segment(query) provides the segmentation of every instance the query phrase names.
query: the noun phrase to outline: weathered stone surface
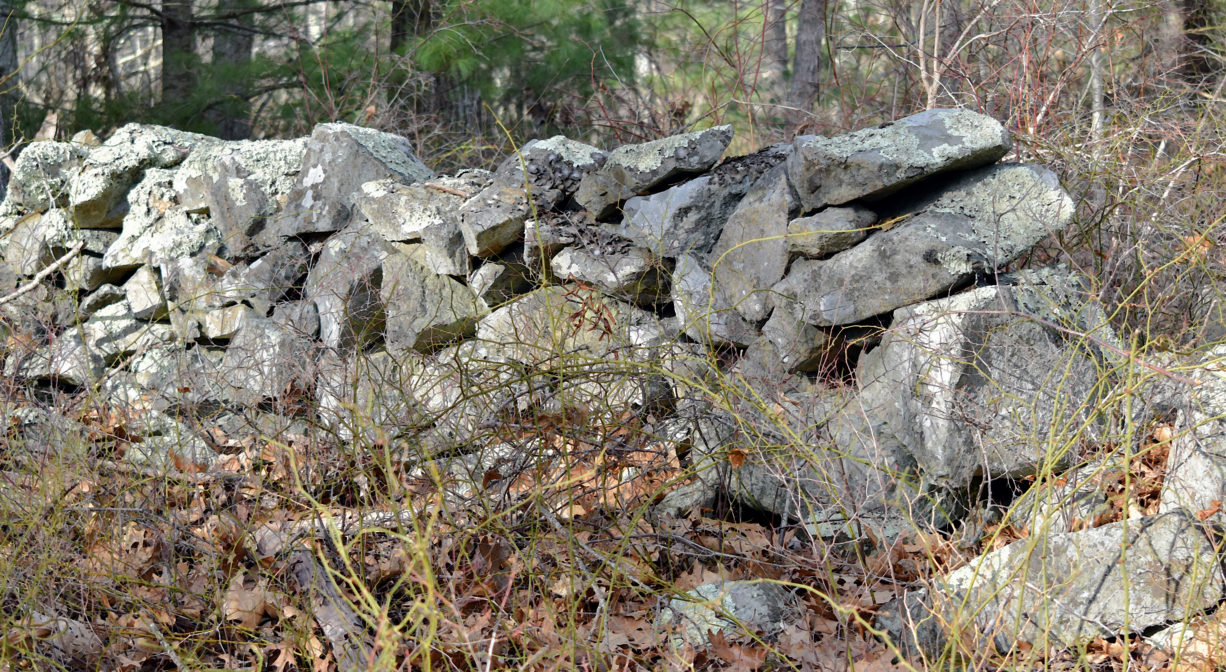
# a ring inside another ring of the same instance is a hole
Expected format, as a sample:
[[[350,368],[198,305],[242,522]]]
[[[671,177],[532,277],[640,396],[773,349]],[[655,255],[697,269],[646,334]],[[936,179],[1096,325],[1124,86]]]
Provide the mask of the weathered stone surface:
[[[620,225],[604,224],[606,229],[652,251],[657,257],[674,258],[687,252],[705,259],[715,244],[726,221],[741,199],[760,176],[786,159],[791,145],[782,144],[768,147],[756,153],[726,160],[706,174],[651,195],[631,197],[623,206],[624,218]]]
[[[796,214],[797,204],[794,193],[788,182],[785,166],[780,165],[765,174],[754,184],[729,217],[712,253],[712,280],[718,291],[731,301],[739,313],[751,322],[762,322],[771,310],[770,288],[783,278],[788,258],[789,242],[787,236],[789,220]]]
[[[686,645],[701,649],[709,644],[708,632],[739,632],[746,629],[771,638],[781,632],[785,625],[802,617],[802,611],[793,595],[782,585],[767,581],[721,581],[701,585],[680,597],[671,599],[661,611],[656,623],[657,630],[664,633],[676,632],[670,639],[674,648]]]
[[[856,199],[881,197],[922,179],[942,172],[969,169],[996,162],[1011,149],[1011,141],[1007,131],[995,119],[964,109],[932,109],[881,126],[831,138],[811,137],[796,140],[793,154],[788,163],[788,170],[805,212],[811,212],[825,205],[840,205]]]
[[[880,345],[862,357],[858,367],[859,406],[878,426],[880,434],[893,437],[917,462],[927,485],[937,490],[962,491],[977,478],[1021,477],[1043,468],[1066,467],[1071,455],[1057,448],[1066,442],[1056,432],[1073,426],[1093,437],[1098,367],[1091,356],[1050,328],[1030,318],[1018,304],[1013,286],[991,286],[898,310]]]
[[[432,178],[434,174],[417,159],[407,139],[372,129],[339,123],[317,125],[306,144],[306,150],[294,189],[289,194],[284,208],[285,216],[274,223],[271,233],[279,237],[289,237],[305,233],[338,231],[349,222],[354,197],[364,183],[389,178],[410,184]]]
[[[106,367],[102,357],[95,349],[86,347],[79,330],[72,330],[63,335],[52,344],[28,351],[15,352],[9,355],[5,362],[4,375],[20,379],[40,381],[51,381],[78,387],[88,386],[98,379]]]
[[[41,212],[51,207],[61,207],[66,204],[71,180],[78,170],[87,152],[83,145],[72,142],[39,141],[31,143],[23,149],[14,166],[6,199],[10,204],[27,210]]]
[[[198,254],[215,252],[220,245],[220,236],[208,217],[188,211],[175,203],[174,171],[154,168],[145,171],[145,176],[127,195],[129,210],[122,218],[123,231],[118,241],[111,245],[104,256],[105,268],[124,270],[132,270],[141,265],[157,266],[169,261]]]
[[[477,338],[484,350],[498,358],[538,366],[555,367],[590,360],[600,360],[628,353],[635,348],[655,344],[662,336],[661,325],[652,314],[628,304],[602,296],[592,290],[561,286],[551,286],[534,291],[491,313],[478,323]]]
[[[964,644],[1009,652],[1021,641],[1037,646],[1076,647],[1096,637],[1110,637],[1124,631],[1139,632],[1156,625],[1184,618],[1218,602],[1224,593],[1222,571],[1211,541],[1206,537],[1201,525],[1185,511],[1132,519],[1074,533],[1038,534],[989,553],[939,580],[940,595],[914,595],[889,622],[878,622],[894,641],[914,641],[904,649],[937,655],[944,646],[949,626],[932,627],[937,623],[956,625],[958,636],[978,639]],[[926,620],[930,625],[924,629],[926,641],[915,643],[909,625]]]
[[[752,342],[761,334],[735,309],[735,303],[725,294],[720,286],[713,284],[709,268],[695,257],[689,254],[683,254],[677,259],[670,285],[674,307],[682,329],[691,338],[702,343],[724,343],[743,346]]]
[[[366,227],[351,227],[331,237],[324,245],[318,260],[308,275],[304,295],[315,303],[319,315],[321,340],[325,346],[349,351],[356,346],[376,338],[383,330],[383,314],[380,296],[383,278],[382,262],[392,251],[392,246]]]
[[[141,266],[124,284],[122,289],[135,318],[144,320],[153,319],[158,320],[163,319],[168,315],[166,298],[163,292],[161,278],[159,272],[147,266]]]
[[[488,312],[488,307],[466,286],[448,276],[437,274],[418,260],[421,249],[397,246],[397,250],[384,259],[380,297],[386,316],[385,344],[389,351],[415,350],[424,352],[437,349],[450,342],[473,334],[478,319]]]
[[[321,419],[328,430],[343,440],[359,439],[372,443],[388,444],[388,440],[428,425],[426,414],[412,392],[414,375],[425,367],[422,356],[415,353],[402,353],[394,355],[384,351],[361,353],[346,357],[329,350],[321,356],[315,389]]]
[[[99,309],[122,300],[126,297],[124,290],[111,284],[103,284],[84,297],[79,305],[78,312],[82,319],[87,318]]]
[[[599,248],[567,247],[560,251],[550,262],[552,271],[558,278],[576,280],[597,287],[610,296],[645,306],[668,301],[670,296],[667,290],[668,273],[661,261],[645,248],[633,247],[623,250],[603,250]]]
[[[82,165],[80,173],[73,178],[68,207],[73,221],[78,228],[116,228],[124,217],[123,196],[131,186],[141,180],[144,170],[152,168],[169,168],[180,164],[189,154],[220,142],[216,139],[163,127],[129,124],[120,128],[100,146],[91,150]],[[174,201],[170,198],[166,198],[166,204]]]
[[[1167,427],[1171,433],[1160,511],[1167,512],[1181,509],[1202,515],[1215,522],[1226,520],[1221,504],[1226,501],[1226,381],[1226,367],[1222,363],[1226,353],[1226,345],[1218,345],[1187,361],[1166,363],[1165,370],[1178,370],[1180,380],[1160,379],[1147,384],[1148,392],[1144,397],[1152,412],[1167,418]]]
[[[207,212],[217,228],[222,245],[221,254],[227,258],[241,258],[274,245],[277,241],[264,233],[269,227],[269,220],[278,217],[281,204],[293,186],[299,173],[306,148],[306,139],[262,140],[223,143],[192,154],[177,171],[174,183],[180,206],[191,212]]]
[[[73,234],[72,225],[64,211],[57,209],[41,213],[34,213],[19,219],[4,239],[3,253],[5,262],[16,274],[30,277],[52,263],[68,249],[67,245]]]
[[[530,141],[522,146],[517,153],[505,159],[495,172],[493,180],[495,184],[510,187],[528,187],[532,197],[534,208],[538,210],[550,209],[567,199],[577,190],[583,177],[604,163],[606,156],[604,152],[594,147],[560,136],[554,136],[547,139]]]
[[[774,348],[780,362],[785,366],[787,371],[814,371],[820,369],[824,363],[828,365],[827,355],[834,341],[827,332],[813,326],[797,316],[795,312],[804,308],[781,299],[776,301],[770,317],[762,327],[762,334]]]
[[[524,234],[524,223],[530,212],[530,204],[522,185],[508,185],[495,181],[492,185],[464,203],[458,213],[460,228],[468,253],[474,256],[485,257],[492,256],[521,239]]]
[[[879,217],[869,209],[856,205],[846,207],[828,207],[811,216],[794,219],[788,223],[787,230],[789,252],[808,258],[818,259],[825,258],[852,247],[867,238],[870,232],[869,228],[876,224]]]
[[[242,405],[254,406],[264,401],[282,399],[311,389],[315,374],[314,362],[316,349],[310,340],[277,320],[248,314],[241,322],[226,350],[219,367],[219,376],[226,386],[224,397]]]
[[[125,274],[120,271],[105,268],[101,257],[85,254],[78,254],[60,269],[64,278],[64,287],[71,291],[90,292],[103,285],[119,280]]]
[[[866,241],[825,261],[802,260],[794,263],[787,277],[774,288],[786,296],[797,298],[805,305],[807,318],[819,325],[847,324],[933,297],[978,273],[990,272],[1010,262],[1048,234],[1065,228],[1073,215],[1072,202],[1049,170],[1031,165],[999,165],[967,174],[939,193],[929,205],[887,231],[869,237]]]
[[[705,171],[717,162],[731,141],[733,132],[731,126],[721,126],[644,143],[623,146],[610,152],[603,165],[584,176],[580,183],[575,197],[578,202],[598,218],[604,218],[614,213],[621,203],[634,196],[650,193],[654,188],[680,175]]]
[[[1097,517],[1111,514],[1110,499],[1111,489],[1117,482],[1121,465],[1116,461],[1096,462],[1065,473],[1059,479],[1039,481],[1010,506],[1009,523],[1028,531],[1070,532],[1093,526]]]
[[[523,264],[507,263],[499,263],[487,261],[469,275],[467,285],[488,306],[496,307],[531,289],[532,283],[527,269]]]
[[[458,177],[441,177],[421,183],[406,185],[394,180],[383,180],[362,185],[361,194],[356,197],[356,207],[370,222],[371,228],[389,242],[419,242],[429,250],[431,257],[430,266],[440,274],[465,275],[468,267],[468,251],[459,227],[458,210],[463,203],[488,185],[490,175],[482,171],[466,171]]]
[[[200,322],[200,328],[201,336],[210,341],[214,342],[230,340],[243,326],[249,320],[261,317],[247,305],[235,304],[206,312]]]
[[[246,303],[262,316],[268,314],[274,305],[290,292],[300,288],[309,268],[310,259],[306,246],[294,240],[286,240],[252,263],[240,262],[227,269],[215,283],[216,298],[223,304],[242,302]]]

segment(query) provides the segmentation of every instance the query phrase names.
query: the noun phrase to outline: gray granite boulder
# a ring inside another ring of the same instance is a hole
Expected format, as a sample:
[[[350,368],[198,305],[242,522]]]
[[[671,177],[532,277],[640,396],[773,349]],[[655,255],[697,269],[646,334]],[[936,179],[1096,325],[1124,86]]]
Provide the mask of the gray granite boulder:
[[[731,126],[720,126],[639,144],[626,145],[612,151],[600,167],[584,176],[579,185],[575,199],[598,219],[610,216],[624,202],[631,197],[651,193],[656,187],[684,174],[702,172],[712,167],[720,158],[731,141],[733,132]]]
[[[295,186],[288,195],[284,210],[285,216],[272,223],[270,234],[281,238],[310,233],[338,231],[349,222],[355,195],[364,183],[389,178],[408,184],[430,179],[435,175],[414,155],[410,142],[402,137],[372,129],[341,123],[318,124],[308,140]]]
[[[967,173],[940,191],[918,211],[863,242],[824,261],[802,259],[793,264],[788,276],[775,287],[776,292],[801,301],[814,325],[832,325],[854,323],[882,313],[929,299],[980,273],[990,273],[1011,262],[1049,234],[1063,230],[1073,217],[1073,204],[1050,170],[1032,165],[1000,165]]]
[[[745,346],[757,339],[761,333],[737,311],[735,301],[725,292],[724,287],[713,282],[711,269],[696,257],[687,253],[680,256],[676,262],[670,284],[674,308],[682,329],[687,336],[701,343],[722,343]]]
[[[624,218],[620,224],[603,224],[605,229],[649,249],[658,257],[675,258],[684,253],[690,253],[705,259],[718,239],[726,221],[741,199],[760,176],[786,159],[791,145],[779,144],[749,155],[727,159],[705,174],[651,195],[631,197],[623,206]]]
[[[868,209],[857,205],[846,207],[831,207],[823,209],[812,215],[791,220],[787,228],[789,252],[806,258],[821,259],[850,248],[864,240],[871,233],[870,228],[879,221],[877,215]]]
[[[797,139],[788,166],[789,175],[798,193],[803,210],[808,213],[826,205],[840,205],[857,199],[882,197],[925,178],[944,172],[970,169],[996,162],[1012,148],[1009,134],[1000,123],[989,117],[964,109],[931,109],[896,121],[833,138],[811,137]]]
[[[730,215],[711,254],[712,278],[716,292],[726,297],[749,322],[758,323],[767,318],[771,310],[771,288],[783,278],[788,259],[789,241],[787,236],[789,222],[798,210],[798,204],[784,165],[779,165],[759,178]]]
[[[1201,524],[1184,511],[1121,521],[1081,532],[1038,534],[987,554],[941,578],[926,593],[913,593],[883,609],[876,622],[913,662],[940,655],[952,638],[951,646],[972,652],[986,649],[1006,653],[1025,643],[1035,646],[1078,647],[1097,637],[1112,637],[1121,632],[1138,632],[1189,616],[1214,605],[1222,598],[1224,583],[1220,561]]]

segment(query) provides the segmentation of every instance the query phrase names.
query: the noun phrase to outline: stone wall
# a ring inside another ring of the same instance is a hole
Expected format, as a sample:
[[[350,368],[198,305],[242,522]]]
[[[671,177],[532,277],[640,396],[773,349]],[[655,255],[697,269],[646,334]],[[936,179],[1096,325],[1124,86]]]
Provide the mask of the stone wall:
[[[835,138],[806,136],[744,156],[723,158],[733,132],[725,126],[606,151],[561,137],[529,142],[495,170],[436,177],[401,137],[345,124],[321,124],[308,139],[228,142],[158,127],[128,125],[103,142],[84,132],[69,142],[37,142],[22,151],[0,218],[0,283],[5,379],[35,389],[81,391],[130,417],[127,458],[153,470],[207,464],[250,437],[294,437],[388,447],[408,461],[437,457],[442,469],[472,478],[456,487],[470,493],[488,485],[488,474],[527,460],[522,446],[494,442],[498,426],[533,413],[606,425],[628,421],[685,459],[688,477],[661,491],[660,512],[709,503],[719,491],[830,536],[871,528],[874,539],[955,527],[977,505],[987,481],[1061,472],[1083,458],[1065,439],[1091,440],[1105,430],[1101,399],[1125,351],[1080,277],[1063,269],[1010,270],[1036,243],[1069,225],[1075,208],[1051,171],[1036,165],[997,162],[1011,151],[1009,134],[998,122],[967,110],[930,111]],[[1172,503],[1153,524],[1064,541],[1066,549],[1154,529],[1152,539],[1181,538],[1173,582],[1206,551],[1180,503]],[[70,420],[26,406],[7,410],[14,433],[32,441]],[[1113,623],[1116,613],[1074,600],[1095,618],[1043,624],[1078,639],[1086,622]],[[916,597],[886,623],[899,635],[916,631],[909,608],[939,608]],[[1130,615],[1132,628],[1149,627],[1174,614],[1160,606]],[[1216,476],[1204,492],[1183,488],[1169,499],[1213,497],[1226,481]],[[1214,573],[1209,589],[1188,613],[1219,599],[1222,578]],[[996,614],[1017,611],[1007,597],[988,590]],[[1060,534],[1074,534],[1071,521],[1043,509]],[[967,577],[951,576],[947,594],[968,595]],[[1226,473],[1215,461],[1197,470]]]

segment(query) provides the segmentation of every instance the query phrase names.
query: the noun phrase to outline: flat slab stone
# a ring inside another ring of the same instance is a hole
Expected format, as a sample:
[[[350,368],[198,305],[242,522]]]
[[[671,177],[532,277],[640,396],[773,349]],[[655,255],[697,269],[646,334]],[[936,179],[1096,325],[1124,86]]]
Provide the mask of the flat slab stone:
[[[809,212],[826,205],[840,205],[856,199],[881,197],[930,176],[953,170],[965,170],[993,163],[1005,155],[1012,147],[1008,132],[995,119],[964,109],[931,109],[881,126],[831,138],[811,137],[796,140],[793,154],[788,163],[789,174],[798,192],[804,211]]]
[[[805,305],[805,318],[820,326],[848,324],[932,298],[978,273],[989,273],[1015,259],[1049,234],[1066,228],[1074,213],[1073,203],[1051,171],[1036,165],[1005,164],[972,171],[945,188],[925,207],[854,247],[825,260],[801,260],[794,263],[788,275],[774,290]]]
[[[644,143],[623,146],[611,152],[601,167],[589,173],[580,181],[575,199],[599,219],[613,214],[621,203],[634,196],[649,193],[657,186],[681,174],[701,172],[711,168],[720,158],[732,139],[733,131],[730,124]]]

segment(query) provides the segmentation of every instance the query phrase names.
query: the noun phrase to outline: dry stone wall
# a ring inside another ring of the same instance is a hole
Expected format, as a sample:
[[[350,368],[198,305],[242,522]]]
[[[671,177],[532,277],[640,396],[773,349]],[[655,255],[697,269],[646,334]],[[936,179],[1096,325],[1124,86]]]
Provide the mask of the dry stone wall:
[[[659,513],[708,504],[719,492],[806,526],[813,535],[894,538],[911,530],[953,530],[980,504],[985,482],[1061,472],[1082,463],[1066,436],[1089,442],[1109,430],[1101,401],[1126,354],[1082,277],[1063,269],[1009,270],[1035,243],[1069,225],[1075,208],[1051,171],[1036,165],[999,162],[1012,148],[1001,124],[971,111],[943,108],[834,138],[806,136],[746,156],[724,158],[733,130],[723,126],[606,151],[563,137],[530,141],[495,170],[438,176],[416,158],[404,137],[344,124],[322,124],[306,139],[227,142],[159,127],[128,125],[101,142],[89,134],[25,147],[0,212],[0,302],[4,377],[15,385],[86,392],[132,417],[127,458],[155,470],[210,463],[243,437],[286,437],[384,446],[457,475],[456,497],[480,492],[492,468],[508,474],[541,455],[492,439],[511,415],[540,412],[611,424],[633,416],[657,442],[688,460],[687,478],[660,493]],[[1040,624],[997,618],[1030,604],[1027,590],[1001,591],[1024,548],[1008,547],[980,559],[984,572],[960,571],[890,607],[880,621],[910,656],[930,655],[945,646],[942,607],[958,599],[1002,641],[1032,639],[1036,626],[1066,644],[1104,634],[1085,624],[1155,626],[1219,602],[1224,586],[1207,539],[1187,507],[1226,498],[1216,410],[1226,406],[1226,379],[1207,371],[1194,399],[1167,385],[1154,393],[1176,411],[1182,438],[1161,515],[1121,529],[1074,530],[1076,511],[1032,502],[1037,535],[1061,550],[1025,567],[1030,582],[1070,576],[1059,610]],[[1125,544],[1146,549],[1138,561],[1161,566],[1122,614],[1110,595],[1077,587],[1123,582],[1114,565],[1087,563],[1079,555]],[[53,410],[6,409],[11,439],[36,444],[72,425]],[[1102,503],[1092,488],[1056,498],[1072,507]],[[1187,593],[1194,580],[1198,599],[1173,604],[1168,595]]]

